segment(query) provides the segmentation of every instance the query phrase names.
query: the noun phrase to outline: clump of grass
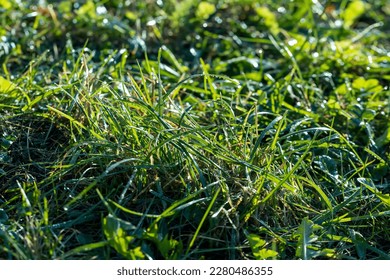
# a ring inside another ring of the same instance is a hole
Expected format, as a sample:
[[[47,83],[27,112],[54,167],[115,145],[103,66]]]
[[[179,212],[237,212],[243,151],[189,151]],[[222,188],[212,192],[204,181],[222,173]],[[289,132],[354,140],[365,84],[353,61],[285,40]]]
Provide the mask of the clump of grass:
[[[358,17],[349,15],[354,8],[351,4],[339,7],[334,3],[298,4],[267,3],[262,6],[244,1],[186,1],[191,7],[182,19],[188,24],[178,22],[179,10],[171,11],[172,3],[160,6],[149,3],[131,3],[132,12],[111,3],[65,1],[60,4],[34,6],[6,0],[1,17],[5,27],[1,47],[0,114],[0,258],[13,259],[370,259],[389,259],[389,193],[389,114],[387,55],[388,39],[385,34],[386,12],[379,1],[363,8],[370,12]],[[189,37],[180,37],[188,27]],[[278,20],[270,25],[270,18]]]

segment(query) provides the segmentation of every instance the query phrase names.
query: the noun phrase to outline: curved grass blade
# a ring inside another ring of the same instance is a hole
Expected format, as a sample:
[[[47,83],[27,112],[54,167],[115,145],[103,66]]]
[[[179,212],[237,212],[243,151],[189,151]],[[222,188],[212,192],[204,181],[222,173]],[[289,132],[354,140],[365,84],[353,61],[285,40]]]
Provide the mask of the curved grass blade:
[[[194,243],[199,233],[202,226],[210,212],[212,207],[214,204],[221,190],[221,188],[218,188],[213,197],[201,220],[194,234],[186,251],[186,254],[187,256]]]

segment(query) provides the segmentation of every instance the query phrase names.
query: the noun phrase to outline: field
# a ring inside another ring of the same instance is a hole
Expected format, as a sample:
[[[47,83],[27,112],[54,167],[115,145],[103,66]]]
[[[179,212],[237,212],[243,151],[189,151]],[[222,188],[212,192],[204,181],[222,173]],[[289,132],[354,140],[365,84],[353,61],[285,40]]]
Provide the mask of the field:
[[[116,1],[25,1],[1,0],[0,8],[0,259],[227,259],[232,260],[255,259],[390,259],[390,3],[385,0],[323,1],[174,0]]]

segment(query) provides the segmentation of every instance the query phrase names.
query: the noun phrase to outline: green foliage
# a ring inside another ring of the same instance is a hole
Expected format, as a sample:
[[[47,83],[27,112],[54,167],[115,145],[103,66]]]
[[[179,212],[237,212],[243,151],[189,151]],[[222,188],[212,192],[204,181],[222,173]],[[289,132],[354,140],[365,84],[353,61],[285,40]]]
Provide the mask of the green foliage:
[[[319,229],[316,227],[314,223],[307,218],[304,218],[297,231],[298,238],[298,242],[296,250],[296,256],[301,259],[306,260],[311,259],[319,255],[317,250],[313,248],[313,243],[314,243],[318,240],[318,236],[314,232]]]
[[[144,233],[144,234],[143,238],[151,241],[155,244],[163,258],[166,259],[179,259],[182,253],[183,246],[181,242],[174,239],[169,239],[167,235],[162,238],[160,237],[161,235],[158,228],[157,224],[154,224],[154,226]]]
[[[120,254],[125,258],[133,260],[139,259],[143,259],[145,257],[140,247],[132,247],[131,244],[135,238],[131,236],[127,235],[126,231],[134,227],[130,224],[110,215],[103,219],[103,231],[110,245]]]
[[[347,95],[348,94],[352,91],[354,95],[366,94],[370,94],[374,96],[374,95],[383,91],[383,87],[380,85],[378,80],[376,79],[371,79],[365,80],[365,78],[363,77],[359,77],[355,79],[354,79],[352,83],[352,87],[348,88],[346,84],[343,84],[336,89],[336,93],[343,95]]]
[[[258,260],[272,259],[277,257],[278,253],[275,251],[270,249],[264,248],[266,245],[266,241],[260,238],[258,235],[254,234],[248,234],[247,237],[253,253],[254,257]]]
[[[55,3],[0,1],[0,234],[0,258],[9,259],[389,259],[390,106],[389,101],[389,7],[385,0],[364,1],[264,1],[260,4],[245,0],[217,1],[60,1]]]
[[[363,15],[367,8],[368,4],[362,1],[358,0],[354,0],[350,2],[345,10],[342,14],[342,19],[343,17],[344,22],[343,24],[345,28],[350,28],[356,21],[359,17]]]
[[[279,31],[279,27],[277,19],[274,13],[271,12],[267,7],[263,6],[261,7],[257,7],[256,9],[256,13],[262,18],[263,18],[265,26],[269,28],[272,34],[276,35]]]
[[[172,1],[173,9],[174,7],[173,11],[170,16],[173,29],[174,28],[179,28],[187,18],[190,14],[193,9],[193,7],[197,4],[198,0],[184,0],[179,2],[175,1]]]
[[[202,19],[207,20],[214,12],[215,14],[216,9],[215,5],[211,3],[204,1],[203,1],[199,3],[199,4],[196,11],[196,17]]]
[[[12,91],[16,88],[16,85],[10,81],[0,76],[0,92],[2,93],[6,93]]]

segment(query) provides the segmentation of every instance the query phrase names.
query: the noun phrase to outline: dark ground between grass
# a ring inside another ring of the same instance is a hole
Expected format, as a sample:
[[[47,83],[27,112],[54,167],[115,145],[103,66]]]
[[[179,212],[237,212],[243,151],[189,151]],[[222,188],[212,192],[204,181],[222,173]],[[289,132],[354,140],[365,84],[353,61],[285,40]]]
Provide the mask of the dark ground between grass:
[[[390,259],[390,104],[389,84],[390,78],[390,4],[386,1],[263,1],[259,3],[245,0],[121,1],[0,1],[0,259]]]

